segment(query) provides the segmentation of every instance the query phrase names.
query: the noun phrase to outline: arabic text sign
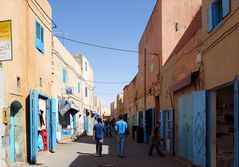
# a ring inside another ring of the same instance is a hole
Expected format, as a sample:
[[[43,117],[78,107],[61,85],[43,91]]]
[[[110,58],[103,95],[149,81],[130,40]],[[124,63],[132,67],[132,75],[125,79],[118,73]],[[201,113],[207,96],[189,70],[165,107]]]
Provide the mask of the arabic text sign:
[[[0,21],[0,61],[12,60],[12,38],[11,25],[11,21],[9,20],[7,21]]]

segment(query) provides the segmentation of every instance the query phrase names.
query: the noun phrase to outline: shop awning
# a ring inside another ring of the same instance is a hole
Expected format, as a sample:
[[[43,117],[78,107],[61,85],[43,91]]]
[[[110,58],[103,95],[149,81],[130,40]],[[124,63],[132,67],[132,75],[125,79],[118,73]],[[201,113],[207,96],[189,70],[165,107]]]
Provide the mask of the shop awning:
[[[88,109],[85,109],[85,113],[87,117],[89,116],[90,112]]]
[[[190,74],[186,76],[181,80],[175,83],[171,86],[169,87],[169,91],[171,92],[175,92],[191,84],[194,79],[199,75],[199,70],[200,70],[199,68],[195,68]]]
[[[80,108],[72,102],[68,101],[70,100],[64,99],[58,99],[59,109],[59,111],[62,116],[64,115],[68,112],[69,112],[73,115],[80,111]]]
[[[91,117],[95,117],[93,118],[97,119],[101,116],[95,111],[92,111],[91,116]]]

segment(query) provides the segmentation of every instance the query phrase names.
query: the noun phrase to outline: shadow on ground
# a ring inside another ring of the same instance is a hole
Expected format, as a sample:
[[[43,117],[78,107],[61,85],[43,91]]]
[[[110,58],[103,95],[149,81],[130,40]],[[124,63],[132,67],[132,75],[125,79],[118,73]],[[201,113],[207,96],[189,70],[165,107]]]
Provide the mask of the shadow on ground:
[[[86,144],[85,147],[87,147],[88,143],[91,148],[92,149],[83,148],[79,148],[81,149],[75,153],[78,154],[77,158],[68,166],[71,167],[155,167],[159,166],[168,167],[174,166],[172,167],[182,167],[184,166],[171,157],[167,156],[163,158],[155,155],[151,157],[150,158],[147,154],[149,146],[148,144],[139,144],[132,140],[128,136],[126,143],[126,156],[127,157],[123,158],[118,157],[117,152],[117,144],[116,137],[112,138],[113,139],[108,138],[104,140],[103,153],[103,157],[98,157],[95,153],[95,144],[91,137],[85,137],[81,138],[78,144],[82,144],[82,143]]]

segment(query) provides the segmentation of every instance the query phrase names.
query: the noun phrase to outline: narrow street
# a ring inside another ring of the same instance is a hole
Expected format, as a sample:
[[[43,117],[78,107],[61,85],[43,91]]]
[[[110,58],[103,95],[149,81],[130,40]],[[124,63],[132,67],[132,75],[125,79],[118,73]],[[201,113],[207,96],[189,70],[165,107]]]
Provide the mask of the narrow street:
[[[114,165],[114,167],[154,167],[158,166],[167,167],[181,167],[186,166],[172,158],[167,155],[164,157],[160,157],[156,155],[156,151],[153,152],[154,156],[150,157],[147,154],[148,149],[149,145],[147,144],[141,144],[137,143],[128,137],[126,145],[126,156],[123,160],[117,156],[116,138],[110,139],[105,139],[103,149],[103,157],[99,157],[95,155],[95,144],[91,137],[83,137],[79,143],[75,143],[59,144],[57,146],[56,153],[44,152],[40,152],[38,155],[38,160],[35,166],[52,167],[52,166],[63,167],[95,167],[106,166],[110,167]]]

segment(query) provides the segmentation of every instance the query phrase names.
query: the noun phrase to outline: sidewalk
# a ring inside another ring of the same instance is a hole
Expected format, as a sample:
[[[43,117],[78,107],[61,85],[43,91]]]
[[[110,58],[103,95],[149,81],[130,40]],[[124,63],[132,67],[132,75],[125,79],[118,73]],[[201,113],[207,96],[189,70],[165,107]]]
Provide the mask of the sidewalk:
[[[154,149],[154,156],[150,157],[147,154],[149,146],[148,144],[140,144],[130,139],[130,136],[128,137],[126,145],[126,157],[122,159],[117,156],[117,148],[115,135],[113,139],[105,139],[103,149],[103,157],[99,157],[95,155],[95,144],[91,137],[83,137],[79,143],[73,143],[75,142],[64,144],[58,144],[57,146],[56,153],[43,152],[39,152],[38,156],[38,160],[37,164],[31,166],[47,167],[51,167],[55,166],[60,167],[96,167],[105,166],[112,167],[110,166],[119,167],[179,167],[183,167],[184,165],[177,161],[173,158],[168,156],[162,157],[157,156]]]

